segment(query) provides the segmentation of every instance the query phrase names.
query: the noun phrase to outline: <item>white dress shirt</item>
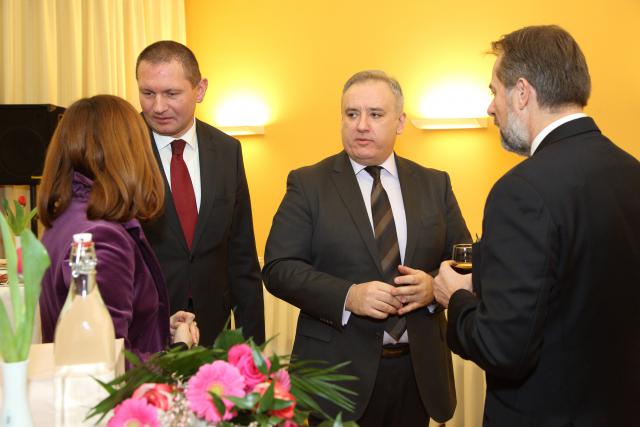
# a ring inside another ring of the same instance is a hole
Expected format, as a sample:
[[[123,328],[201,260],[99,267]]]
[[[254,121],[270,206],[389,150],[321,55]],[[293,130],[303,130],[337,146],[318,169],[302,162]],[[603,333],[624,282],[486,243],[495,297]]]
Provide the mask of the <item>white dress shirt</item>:
[[[381,183],[387,194],[391,207],[394,219],[400,254],[401,263],[404,263],[404,258],[407,239],[407,228],[406,217],[398,173],[394,155],[393,153],[380,165],[382,168],[380,175]],[[371,192],[373,184],[373,178],[368,172],[364,170],[366,166],[360,164],[349,158],[359,185],[373,232],[374,228],[371,205]],[[394,339],[384,331],[383,344],[397,343]],[[351,313],[345,309],[343,312],[343,325],[346,325]],[[408,335],[406,330],[398,342],[408,342]]]
[[[157,134],[154,130],[153,135],[161,160],[164,171],[171,187],[170,167],[172,155],[171,143],[177,139],[183,139],[186,143],[183,154],[183,158],[187,167],[193,187],[198,211],[200,210],[201,194],[201,185],[198,143],[196,130],[195,119],[192,125],[183,135],[177,138]]]

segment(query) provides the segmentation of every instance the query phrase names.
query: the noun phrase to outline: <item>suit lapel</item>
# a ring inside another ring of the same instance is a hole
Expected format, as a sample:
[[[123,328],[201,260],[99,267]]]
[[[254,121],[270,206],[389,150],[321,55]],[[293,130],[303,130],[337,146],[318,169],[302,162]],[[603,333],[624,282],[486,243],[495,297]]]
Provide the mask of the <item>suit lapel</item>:
[[[173,201],[171,190],[168,179],[165,173],[157,146],[151,129],[149,129],[152,145],[153,152],[162,175],[164,183],[165,196],[164,211],[164,216],[172,232],[174,233],[176,240],[180,242],[184,250],[189,251],[184,236]]]
[[[395,155],[396,161],[405,212],[407,228],[407,239],[403,264],[409,266],[414,264],[412,261],[418,237],[420,225],[420,211],[419,207],[422,193],[418,187],[416,178],[412,166],[404,159]]]
[[[339,195],[350,214],[377,268],[380,275],[383,275],[379,260],[376,243],[373,232],[359,186],[351,165],[347,155],[344,151],[335,157],[332,179]]]
[[[219,176],[217,180],[215,175],[224,170],[224,165],[220,164],[220,156],[216,156],[216,148],[208,136],[203,130],[200,120],[196,120],[196,130],[198,142],[198,147],[200,167],[201,191],[201,200],[195,232],[194,239],[192,243],[192,252],[196,248],[206,228],[207,219],[210,218],[216,194],[223,194],[223,188],[217,189],[215,185],[221,185],[223,181]]]

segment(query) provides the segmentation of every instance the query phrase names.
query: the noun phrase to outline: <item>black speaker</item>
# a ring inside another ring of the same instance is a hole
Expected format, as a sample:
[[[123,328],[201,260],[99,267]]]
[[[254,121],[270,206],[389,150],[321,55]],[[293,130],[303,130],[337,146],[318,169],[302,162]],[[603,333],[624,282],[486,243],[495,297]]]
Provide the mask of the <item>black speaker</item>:
[[[36,184],[42,174],[47,147],[58,123],[65,109],[51,104],[27,104],[23,105],[0,105],[0,185],[29,185]]]

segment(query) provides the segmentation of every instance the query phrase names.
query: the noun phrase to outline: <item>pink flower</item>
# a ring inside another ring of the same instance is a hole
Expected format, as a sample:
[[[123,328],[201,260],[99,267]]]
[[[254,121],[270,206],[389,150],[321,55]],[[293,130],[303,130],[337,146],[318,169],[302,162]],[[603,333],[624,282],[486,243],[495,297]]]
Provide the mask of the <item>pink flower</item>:
[[[229,410],[234,407],[232,402],[224,398],[224,396],[231,396],[244,397],[245,381],[238,368],[229,363],[222,361],[215,361],[215,362],[201,366],[197,373],[189,379],[186,395],[188,402],[189,408],[200,417],[212,423],[217,423],[223,420],[230,420],[235,414]],[[209,393],[213,393],[222,398],[226,408],[225,413],[221,416],[218,412]]]
[[[290,378],[289,374],[287,370],[283,368],[279,369],[279,370],[272,374],[272,378],[274,379],[276,383],[275,387],[283,390],[289,393],[290,389]]]
[[[137,398],[144,399],[151,405],[163,411],[168,410],[172,399],[173,387],[167,384],[145,383],[138,387],[132,394],[132,398]]]
[[[160,427],[155,407],[147,403],[145,399],[141,399],[130,398],[117,405],[114,411],[114,416],[108,421],[108,427]]]
[[[257,384],[266,380],[265,375],[261,373],[255,365],[253,358],[251,346],[245,344],[240,344],[230,347],[228,354],[228,362],[237,367],[245,379],[245,391],[250,392],[254,387]],[[265,359],[268,368],[270,367],[270,363],[268,359]]]

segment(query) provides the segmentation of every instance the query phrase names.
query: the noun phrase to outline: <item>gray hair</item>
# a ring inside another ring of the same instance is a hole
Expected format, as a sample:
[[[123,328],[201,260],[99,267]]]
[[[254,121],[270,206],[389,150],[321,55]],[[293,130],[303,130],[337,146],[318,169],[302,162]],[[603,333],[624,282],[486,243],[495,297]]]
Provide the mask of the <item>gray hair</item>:
[[[342,91],[343,96],[351,86],[368,81],[380,81],[387,84],[396,98],[396,106],[399,113],[403,112],[404,96],[400,84],[396,79],[388,75],[384,71],[378,70],[365,70],[356,73],[349,78],[345,84]]]
[[[524,78],[535,88],[539,105],[551,109],[568,105],[577,105],[584,107],[587,103],[591,88],[591,82],[586,60],[578,44],[568,32],[555,24],[545,26],[529,26],[510,33],[491,43],[491,52],[501,58],[496,71],[497,77],[508,90],[512,88],[519,78]]]

